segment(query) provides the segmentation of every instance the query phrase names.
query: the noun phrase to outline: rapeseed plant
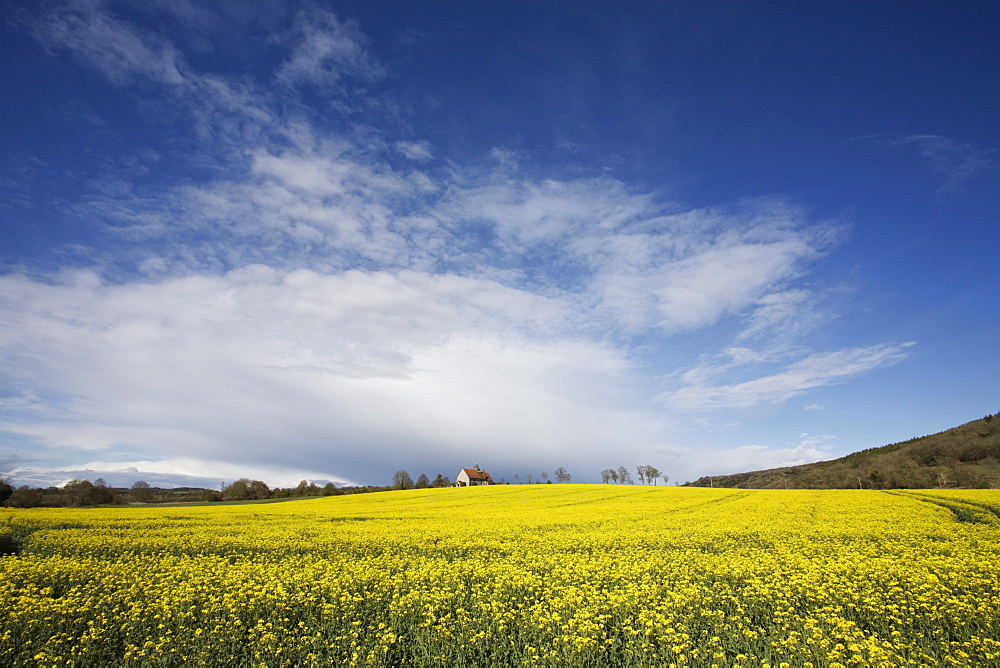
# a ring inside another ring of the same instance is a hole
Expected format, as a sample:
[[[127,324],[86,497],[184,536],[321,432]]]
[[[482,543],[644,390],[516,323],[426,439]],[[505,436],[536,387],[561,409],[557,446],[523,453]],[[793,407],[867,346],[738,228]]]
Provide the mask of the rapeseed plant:
[[[31,510],[0,509],[0,532],[21,535],[20,554],[0,556],[0,599],[6,603],[0,627],[0,665],[128,664],[209,665],[520,665],[793,666],[996,665],[1000,660],[1000,532],[1000,493],[991,491],[895,493],[869,491],[772,491],[584,485],[524,486],[409,491],[316,499],[261,506]]]

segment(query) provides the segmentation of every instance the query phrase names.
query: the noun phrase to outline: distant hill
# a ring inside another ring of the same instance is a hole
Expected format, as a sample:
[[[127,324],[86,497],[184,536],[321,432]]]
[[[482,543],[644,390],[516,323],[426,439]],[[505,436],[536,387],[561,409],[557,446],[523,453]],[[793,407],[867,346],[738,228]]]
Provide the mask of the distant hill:
[[[707,476],[685,485],[711,487],[791,489],[850,488],[882,489],[901,488],[1000,488],[1000,412],[942,432],[888,445],[859,451],[837,459],[796,466],[770,469],[729,475]]]

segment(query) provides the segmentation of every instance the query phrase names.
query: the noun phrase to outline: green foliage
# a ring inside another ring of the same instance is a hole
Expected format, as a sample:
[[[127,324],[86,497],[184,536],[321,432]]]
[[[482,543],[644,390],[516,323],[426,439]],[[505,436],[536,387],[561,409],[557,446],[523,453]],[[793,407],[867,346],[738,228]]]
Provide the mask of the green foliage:
[[[963,488],[986,488],[1000,486],[1000,421],[989,416],[943,432],[852,453],[838,459],[797,466],[702,478],[687,485],[707,487],[773,488],[826,488],[913,489],[942,487]]]
[[[301,480],[296,487],[290,491],[290,496],[302,497],[323,496],[323,490],[313,482]]]
[[[137,504],[198,504],[224,502],[229,503],[259,503],[264,501],[311,496],[330,496],[385,491],[388,487],[377,486],[339,487],[330,482],[319,488],[314,482],[294,488],[270,490],[265,483],[244,478],[220,491],[200,488],[157,488],[150,486],[144,481],[138,481],[129,488],[110,488],[100,479],[93,482],[76,480],[62,488],[34,489],[24,486],[20,489],[12,491],[4,505],[17,508],[40,507],[80,507],[126,503]]]
[[[14,554],[18,554],[20,550],[20,546],[14,539],[12,531],[9,527],[0,526],[0,556]]]
[[[14,491],[7,500],[6,505],[13,508],[32,508],[42,506],[43,496],[41,490],[29,488],[25,486]]]
[[[114,496],[100,478],[97,485],[89,481],[76,479],[66,484],[63,488],[63,494],[66,499],[66,505],[77,507],[109,504],[113,502]]]
[[[260,500],[270,498],[271,492],[269,488],[264,482],[257,480],[251,480],[247,478],[242,478],[223,489],[223,498],[226,500]]]
[[[226,500],[244,500],[249,498],[249,480],[245,479],[241,479],[223,488],[223,498]]]

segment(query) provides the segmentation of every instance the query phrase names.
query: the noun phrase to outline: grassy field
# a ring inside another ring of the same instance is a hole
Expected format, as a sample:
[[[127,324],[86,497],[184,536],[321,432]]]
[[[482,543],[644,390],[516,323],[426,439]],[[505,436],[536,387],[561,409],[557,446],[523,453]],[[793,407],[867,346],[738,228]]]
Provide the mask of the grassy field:
[[[267,665],[510,665],[514,664],[758,666],[997,665],[1000,661],[1000,492],[750,490],[588,485],[523,485],[403,491],[272,504],[217,507],[26,510],[0,509],[0,602],[0,665],[262,664]]]

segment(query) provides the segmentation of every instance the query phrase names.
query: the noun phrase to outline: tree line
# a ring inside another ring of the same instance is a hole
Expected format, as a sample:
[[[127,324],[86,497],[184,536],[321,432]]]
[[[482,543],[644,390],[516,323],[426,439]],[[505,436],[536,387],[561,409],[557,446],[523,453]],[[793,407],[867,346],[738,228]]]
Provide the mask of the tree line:
[[[380,491],[450,487],[452,483],[446,475],[438,474],[433,480],[421,473],[415,482],[407,471],[401,470],[393,474],[391,484],[387,486],[337,486],[329,482],[322,486],[305,480],[290,488],[271,488],[263,481],[243,478],[221,486],[220,490],[197,488],[154,488],[141,479],[128,488],[109,487],[102,477],[94,481],[75,479],[60,487],[38,488],[23,486],[16,489],[5,479],[0,479],[0,506],[23,508],[38,507],[71,507],[155,503],[207,503],[229,501],[244,501],[345,495]],[[632,478],[628,469],[622,466],[617,469],[606,469],[601,472],[602,483],[632,484]],[[642,484],[656,484],[661,477],[666,484],[668,476],[651,465],[642,465],[635,470]],[[570,483],[573,477],[563,466],[553,472],[555,483]],[[529,473],[524,477],[527,484],[552,482],[547,472],[543,470],[538,478]],[[520,485],[521,477],[515,473],[512,483]]]
[[[407,471],[403,470],[399,470],[393,474],[390,489],[396,490],[413,489],[438,488],[451,487],[451,482],[449,478],[441,474],[437,474],[434,480],[430,480],[426,474],[420,474],[415,482]]]
[[[451,487],[451,479],[439,473],[432,482],[426,475],[421,474],[415,482],[407,471],[401,469],[393,475],[390,488],[394,490]],[[556,482],[564,483],[571,481],[571,475],[562,466],[553,471]],[[548,473],[543,471],[537,481],[547,483],[551,482]],[[526,481],[530,485],[536,478],[531,474],[527,474]],[[513,477],[513,484],[520,484],[520,476],[516,474]],[[498,484],[507,484],[504,480]]]
[[[449,487],[451,483],[448,477],[440,474],[432,481],[425,475],[421,474],[415,483],[407,471],[401,469],[393,475],[390,488],[395,490],[410,489],[419,489],[431,487]],[[636,468],[636,474],[641,484],[656,484],[661,478],[665,484],[669,481],[669,476],[652,465],[641,465]],[[616,469],[606,469],[601,472],[602,483],[607,483],[611,481],[621,484],[632,484],[633,479],[628,468],[622,466]],[[533,474],[527,474],[524,479],[527,484],[539,483],[546,484],[553,482],[545,470],[537,477]],[[572,479],[571,474],[563,467],[558,467],[553,473],[554,481],[558,483],[569,483]],[[512,476],[513,484],[521,484],[521,478],[518,473]],[[504,480],[498,484],[507,484]]]
[[[652,483],[655,487],[658,479],[662,478],[665,484],[669,481],[669,476],[652,465],[641,465],[636,468],[636,472],[641,484],[646,484]],[[620,484],[632,484],[632,479],[629,471],[624,465],[616,469],[611,468],[603,470],[601,473],[602,482],[606,484],[610,481]]]
[[[0,479],[0,506],[21,508],[42,507],[75,507],[155,503],[204,503],[275,499],[316,496],[335,496],[389,490],[389,486],[336,486],[329,482],[321,487],[310,481],[301,480],[295,488],[270,488],[264,481],[242,478],[230,484],[223,484],[219,490],[186,487],[174,488],[157,488],[140,479],[128,488],[110,487],[102,477],[93,481],[74,479],[61,487],[33,488],[25,485],[15,489],[7,479]]]

